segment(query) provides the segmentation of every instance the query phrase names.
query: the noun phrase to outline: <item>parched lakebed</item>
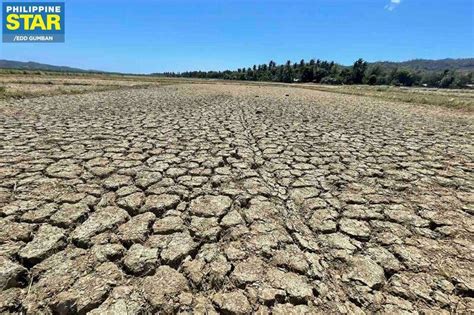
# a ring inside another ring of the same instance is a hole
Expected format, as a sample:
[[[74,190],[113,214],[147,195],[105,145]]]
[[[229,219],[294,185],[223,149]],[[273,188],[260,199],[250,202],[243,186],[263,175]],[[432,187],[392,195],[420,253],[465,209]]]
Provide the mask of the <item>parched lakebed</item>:
[[[469,313],[474,311],[474,221],[473,172],[474,166],[472,113],[289,87],[252,86],[215,83],[174,85],[144,89],[122,90],[0,101],[0,313],[119,314],[167,313],[227,314],[402,313]]]

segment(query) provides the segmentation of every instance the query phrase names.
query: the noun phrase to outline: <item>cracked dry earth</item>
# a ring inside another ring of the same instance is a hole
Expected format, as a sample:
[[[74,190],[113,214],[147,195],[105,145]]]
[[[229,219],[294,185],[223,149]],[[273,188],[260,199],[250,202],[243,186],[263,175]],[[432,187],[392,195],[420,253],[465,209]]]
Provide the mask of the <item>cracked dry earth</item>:
[[[118,314],[161,313],[294,314],[334,313],[435,314],[474,312],[474,225],[472,115],[365,98],[292,88],[227,85],[171,85],[154,89],[111,91],[86,94],[3,101],[0,106],[0,313]]]

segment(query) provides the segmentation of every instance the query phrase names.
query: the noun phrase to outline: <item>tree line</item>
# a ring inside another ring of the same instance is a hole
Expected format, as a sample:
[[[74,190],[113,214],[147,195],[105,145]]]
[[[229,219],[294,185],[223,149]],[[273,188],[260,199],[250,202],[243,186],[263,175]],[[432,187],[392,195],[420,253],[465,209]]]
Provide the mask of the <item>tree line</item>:
[[[362,59],[358,59],[352,66],[343,66],[332,62],[312,59],[308,63],[304,60],[294,63],[288,60],[285,64],[279,65],[272,60],[267,64],[254,65],[250,68],[240,68],[234,71],[229,70],[223,71],[191,71],[179,73],[172,72],[158,73],[152,75],[175,77],[233,80],[283,82],[289,83],[296,82],[308,82],[337,85],[343,84],[347,85],[354,84],[383,85],[410,86],[421,86],[447,88],[463,88],[473,83],[474,76],[472,72],[457,71],[448,69],[441,71],[414,70],[409,68],[385,67],[379,64],[369,64]]]

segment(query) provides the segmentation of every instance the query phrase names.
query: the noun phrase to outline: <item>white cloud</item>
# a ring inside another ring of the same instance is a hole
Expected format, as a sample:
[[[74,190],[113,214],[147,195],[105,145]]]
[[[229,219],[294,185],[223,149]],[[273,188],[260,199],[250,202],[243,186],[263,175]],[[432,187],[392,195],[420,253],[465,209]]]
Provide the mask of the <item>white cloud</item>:
[[[393,11],[399,4],[400,6],[401,0],[390,0],[390,3],[385,6],[385,9],[391,11]]]

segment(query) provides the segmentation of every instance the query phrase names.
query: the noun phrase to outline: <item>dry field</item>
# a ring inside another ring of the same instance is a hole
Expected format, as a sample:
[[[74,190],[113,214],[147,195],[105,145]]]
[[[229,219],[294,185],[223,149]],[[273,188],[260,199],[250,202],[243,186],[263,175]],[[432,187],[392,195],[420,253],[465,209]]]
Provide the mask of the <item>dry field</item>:
[[[171,313],[195,314],[319,314],[343,313],[418,314],[474,313],[474,187],[473,115],[470,111],[387,101],[380,97],[367,97],[280,85],[194,84],[163,85],[159,81],[134,83],[124,79],[117,89],[80,94],[0,99],[0,313],[117,314]],[[145,84],[147,88],[130,88],[126,85]]]
[[[341,86],[315,85],[306,84],[301,85],[306,88],[343,94],[366,96],[391,101],[397,101],[409,103],[414,103],[420,105],[432,105],[439,106],[473,112],[474,110],[474,90],[462,89],[442,89],[432,88],[410,87],[380,86],[355,85]]]
[[[143,79],[120,76],[92,75],[57,75],[53,74],[45,75],[40,75],[2,74],[0,71],[0,99],[11,98],[19,98],[43,96],[48,96],[66,94],[80,94],[97,91],[113,90],[124,88],[145,88],[153,84],[157,85],[158,81],[152,82]]]
[[[64,94],[81,94],[90,92],[122,89],[145,88],[174,84],[192,83],[196,84],[213,84],[255,86],[270,86],[300,88],[334,93],[339,94],[365,96],[390,101],[409,103],[420,105],[436,106],[461,110],[467,112],[474,112],[474,89],[458,89],[412,88],[389,86],[376,86],[358,85],[338,86],[311,84],[293,84],[266,82],[208,80],[184,78],[171,78],[147,76],[119,75],[87,74],[59,73],[49,72],[38,74],[31,72],[24,74],[11,74],[4,70],[0,69],[0,99],[59,95]]]

